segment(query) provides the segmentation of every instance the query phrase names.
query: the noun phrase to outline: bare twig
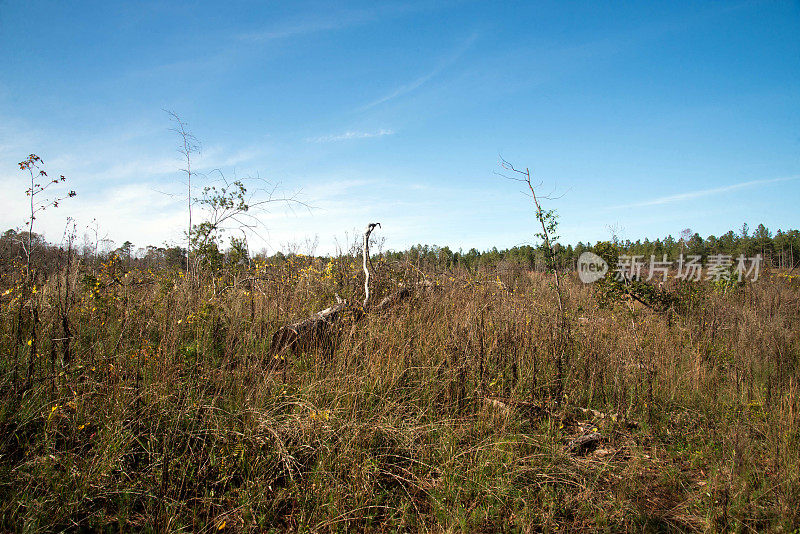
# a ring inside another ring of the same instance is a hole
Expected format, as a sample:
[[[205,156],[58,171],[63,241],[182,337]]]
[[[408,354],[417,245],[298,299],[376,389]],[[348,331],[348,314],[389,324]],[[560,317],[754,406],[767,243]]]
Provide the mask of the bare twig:
[[[170,130],[180,135],[181,143],[178,150],[184,157],[186,161],[186,167],[182,171],[186,173],[187,179],[187,196],[188,218],[187,246],[186,267],[188,272],[190,268],[191,240],[192,222],[192,180],[191,157],[192,153],[199,152],[200,146],[195,136],[190,133],[187,129],[187,124],[173,111],[164,109],[176,126]]]

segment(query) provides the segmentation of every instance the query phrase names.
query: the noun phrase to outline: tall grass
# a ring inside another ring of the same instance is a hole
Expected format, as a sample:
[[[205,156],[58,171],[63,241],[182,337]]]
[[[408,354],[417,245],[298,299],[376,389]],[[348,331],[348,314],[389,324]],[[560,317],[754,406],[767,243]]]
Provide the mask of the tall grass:
[[[97,270],[75,261],[39,280],[29,303],[20,299],[21,272],[3,278],[0,381],[0,529],[12,531],[106,530],[111,531],[491,531],[592,530],[789,531],[800,526],[800,372],[800,288],[795,280],[768,274],[745,287],[724,294],[702,284],[672,289],[683,304],[662,314],[625,300],[605,303],[573,276],[562,281],[569,332],[560,332],[553,282],[547,275],[520,271],[433,273],[378,261],[376,299],[424,276],[432,283],[388,312],[345,319],[338,328],[333,351],[270,354],[271,334],[279,327],[331,305],[337,294],[355,303],[364,296],[356,259],[346,256],[328,260],[292,255],[286,263],[257,263],[190,280],[179,271],[130,269],[114,258]],[[37,309],[38,356],[31,382],[23,383],[33,325],[16,319],[21,305]],[[603,438],[596,450],[577,456],[565,446],[570,439],[596,430]],[[558,395],[556,355],[566,342],[563,396]],[[65,317],[71,339],[63,339]],[[75,301],[65,302],[68,287]]]

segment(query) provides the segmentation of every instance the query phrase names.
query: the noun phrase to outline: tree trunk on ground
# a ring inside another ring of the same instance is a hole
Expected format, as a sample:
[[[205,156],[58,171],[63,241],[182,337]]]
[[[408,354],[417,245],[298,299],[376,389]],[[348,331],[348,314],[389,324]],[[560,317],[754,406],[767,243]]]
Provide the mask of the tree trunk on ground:
[[[270,351],[273,356],[278,356],[286,352],[318,351],[325,350],[332,353],[334,346],[334,338],[341,319],[351,312],[355,322],[359,321],[366,313],[357,305],[352,305],[341,299],[338,303],[303,320],[281,327],[273,334]],[[378,304],[368,309],[368,313],[383,313],[413,296],[415,292],[410,288],[403,288],[398,291],[386,297]],[[423,289],[430,289],[435,287],[429,284],[423,284]]]
[[[349,308],[347,301],[341,300],[340,302],[301,321],[281,327],[273,334],[270,352],[276,356],[288,350],[295,353],[305,350],[318,350],[332,346],[334,327],[341,317],[344,311]]]
[[[381,223],[370,223],[365,230],[363,252],[363,267],[365,274],[365,299],[360,307],[352,305],[337,296],[338,303],[301,321],[280,327],[272,336],[270,352],[276,358],[288,351],[296,353],[303,351],[323,351],[332,354],[334,347],[334,340],[341,319],[350,313],[356,323],[368,312],[375,312],[382,313],[414,295],[413,289],[405,287],[386,297],[377,305],[368,307],[370,296],[369,286],[370,274],[369,238],[372,231]],[[436,288],[430,281],[424,281],[418,285],[427,290]]]

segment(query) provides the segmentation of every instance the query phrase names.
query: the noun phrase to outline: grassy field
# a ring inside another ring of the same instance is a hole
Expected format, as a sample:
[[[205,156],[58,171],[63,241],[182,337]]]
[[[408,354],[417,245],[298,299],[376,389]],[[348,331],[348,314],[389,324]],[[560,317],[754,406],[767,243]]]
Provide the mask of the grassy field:
[[[495,272],[442,272],[377,260],[376,302],[402,285],[419,288],[412,297],[381,313],[348,313],[337,326],[332,343],[320,349],[274,354],[269,345],[276,329],[334,304],[337,294],[353,303],[363,300],[363,275],[354,256],[326,260],[295,255],[282,262],[260,262],[189,279],[183,272],[112,259],[95,267],[73,257],[26,285],[20,270],[7,266],[2,281],[0,347],[0,529],[10,531],[314,531],[527,532],[550,531],[798,531],[800,516],[800,283],[785,273],[767,272],[756,282],[724,290],[702,282],[668,286],[673,305],[659,312],[627,299],[602,297],[573,273],[563,275],[564,320],[558,315],[553,278],[512,268]],[[601,439],[585,449],[570,446],[573,439],[597,433]]]

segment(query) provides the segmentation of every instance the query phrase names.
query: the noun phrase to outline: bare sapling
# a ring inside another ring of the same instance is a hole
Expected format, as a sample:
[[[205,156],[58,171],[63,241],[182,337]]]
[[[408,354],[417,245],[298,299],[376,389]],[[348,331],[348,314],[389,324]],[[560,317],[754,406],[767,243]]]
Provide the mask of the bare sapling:
[[[29,336],[27,341],[28,351],[28,364],[24,390],[32,385],[37,357],[37,325],[39,321],[39,310],[35,302],[35,296],[37,292],[35,271],[33,263],[35,250],[39,244],[34,229],[35,223],[39,214],[50,208],[57,208],[63,200],[76,196],[76,192],[72,190],[55,192],[54,186],[65,182],[66,178],[62,175],[54,179],[49,178],[47,172],[42,168],[43,160],[35,154],[30,154],[27,158],[18,164],[21,171],[27,171],[30,177],[30,186],[25,190],[29,200],[30,213],[25,225],[27,230],[21,242],[26,261],[25,270],[18,310],[16,338],[18,347],[22,345],[23,339],[23,307],[27,305],[30,319]],[[17,372],[15,364],[14,377],[16,383]]]
[[[187,125],[175,112],[168,110],[163,110],[168,114],[175,125],[171,130],[179,136],[180,140],[178,150],[185,160],[185,168],[180,170],[186,175],[188,220],[186,266],[187,274],[190,273],[191,266],[192,230],[193,226],[192,219],[192,206],[193,202],[192,193],[192,175],[191,154],[196,153],[200,151],[200,146],[196,137],[188,131]]]
[[[557,405],[561,403],[563,396],[564,382],[563,378],[566,352],[566,343],[569,336],[569,326],[567,322],[563,303],[561,286],[558,267],[555,261],[554,241],[559,238],[555,234],[558,223],[555,210],[545,210],[541,207],[540,198],[551,198],[547,196],[537,196],[536,189],[541,186],[541,182],[534,186],[528,166],[523,170],[517,168],[511,163],[500,157],[500,166],[505,170],[516,174],[512,175],[499,174],[507,179],[525,184],[530,192],[536,212],[536,218],[539,222],[542,230],[535,235],[541,239],[544,245],[545,262],[548,270],[553,271],[558,309],[557,324],[559,341],[556,351],[556,389],[553,396]]]
[[[68,367],[72,361],[71,342],[73,338],[69,320],[70,314],[76,302],[76,298],[71,283],[72,262],[74,253],[74,243],[76,231],[76,224],[70,217],[65,230],[65,246],[59,247],[59,263],[63,268],[57,277],[57,310],[61,331],[61,337],[51,341],[60,341],[63,364]],[[51,371],[55,374],[54,360]],[[55,348],[52,353],[55,354]]]
[[[542,208],[536,193],[536,187],[540,187],[541,183],[534,186],[531,180],[530,170],[526,167],[524,171],[516,169],[513,164],[500,157],[500,164],[503,169],[517,173],[520,177],[501,175],[504,177],[511,180],[525,183],[529,189],[536,211],[536,217],[540,224],[543,232],[535,234],[544,241],[545,248],[546,264],[548,269],[552,269],[554,274],[558,305],[560,314],[563,318],[564,314],[560,281],[559,276],[559,272],[555,264],[555,254],[552,241],[557,238],[554,234],[557,224],[556,215],[554,210],[549,210],[545,212]]]
[[[186,253],[186,270],[191,279],[198,280],[200,266],[217,268],[222,255],[220,251],[222,234],[229,231],[242,232],[243,238],[231,238],[231,247],[245,255],[248,234],[253,234],[263,241],[267,241],[259,232],[267,229],[258,215],[268,214],[270,208],[280,204],[292,211],[296,206],[311,210],[311,206],[299,198],[299,192],[285,194],[278,192],[281,184],[256,177],[227,179],[221,170],[215,169],[207,175],[193,169],[192,154],[200,152],[200,142],[188,129],[188,125],[174,112],[166,110],[175,126],[171,130],[179,136],[178,151],[185,161],[185,167],[180,170],[186,175],[186,189],[188,219]],[[209,184],[198,190],[198,195],[194,196],[198,176]],[[196,224],[193,210],[195,204],[201,209],[200,222]],[[249,255],[239,258],[244,261],[249,261]]]

